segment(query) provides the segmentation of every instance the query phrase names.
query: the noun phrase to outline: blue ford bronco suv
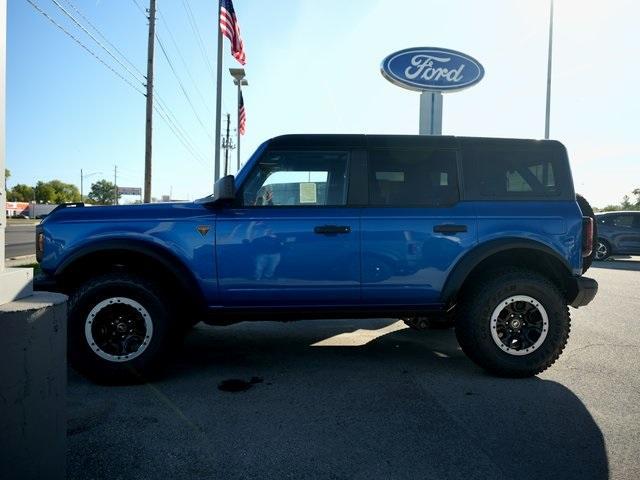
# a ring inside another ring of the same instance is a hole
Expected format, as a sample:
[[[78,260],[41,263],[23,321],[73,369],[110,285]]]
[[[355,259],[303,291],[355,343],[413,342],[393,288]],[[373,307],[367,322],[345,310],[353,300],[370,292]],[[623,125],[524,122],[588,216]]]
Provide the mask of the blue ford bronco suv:
[[[525,377],[544,371],[560,356],[570,333],[569,307],[586,306],[597,293],[597,282],[582,276],[591,263],[594,232],[593,212],[586,201],[575,194],[566,149],[557,141],[421,136],[357,135],[287,135],[268,140],[259,147],[235,178],[227,175],[216,183],[213,195],[193,202],[86,208],[83,204],[64,205],[43,220],[36,230],[37,255],[43,272],[35,287],[69,294],[68,355],[73,367],[97,381],[114,382],[148,378],[159,372],[187,328],[201,320],[217,326],[241,321],[387,317],[402,318],[414,329],[431,322],[453,322],[460,347],[475,363],[500,376]]]

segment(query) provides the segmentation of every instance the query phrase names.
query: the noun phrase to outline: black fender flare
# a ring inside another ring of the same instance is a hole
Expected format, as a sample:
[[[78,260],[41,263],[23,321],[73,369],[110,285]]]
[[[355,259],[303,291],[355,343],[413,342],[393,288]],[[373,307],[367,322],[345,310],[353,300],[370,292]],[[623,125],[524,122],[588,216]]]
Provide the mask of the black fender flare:
[[[204,296],[193,274],[179,258],[169,249],[141,239],[105,239],[92,242],[75,250],[64,259],[55,270],[54,277],[62,278],[71,266],[84,257],[97,253],[119,251],[124,251],[142,256],[160,265],[173,274],[180,287],[191,300],[196,302],[200,305],[204,305]]]
[[[572,276],[572,270],[570,264],[557,252],[550,247],[540,242],[534,240],[519,238],[500,238],[483,243],[466,253],[455,266],[448,276],[443,287],[441,297],[444,304],[449,305],[460,289],[469,275],[479,263],[495,254],[505,251],[516,249],[529,249],[545,253],[560,261],[565,268],[568,276]]]

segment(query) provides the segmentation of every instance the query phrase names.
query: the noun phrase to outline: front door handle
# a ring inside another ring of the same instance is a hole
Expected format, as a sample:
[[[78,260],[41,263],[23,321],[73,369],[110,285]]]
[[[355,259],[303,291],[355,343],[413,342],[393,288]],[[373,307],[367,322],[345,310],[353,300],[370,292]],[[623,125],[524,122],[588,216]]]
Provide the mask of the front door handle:
[[[351,232],[351,226],[327,225],[322,225],[314,227],[314,233],[319,234],[328,235],[345,234]]]
[[[467,232],[467,226],[465,225],[444,224],[442,225],[437,225],[432,228],[435,233],[441,233],[447,235],[453,235],[457,233],[462,233]]]

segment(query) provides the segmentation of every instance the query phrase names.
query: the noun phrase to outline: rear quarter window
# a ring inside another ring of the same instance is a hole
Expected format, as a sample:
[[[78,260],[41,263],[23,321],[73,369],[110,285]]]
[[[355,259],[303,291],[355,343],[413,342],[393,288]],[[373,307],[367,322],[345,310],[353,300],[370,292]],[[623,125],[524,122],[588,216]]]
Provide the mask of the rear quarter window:
[[[509,148],[504,146],[478,145],[468,146],[462,149],[464,179],[466,198],[474,200],[568,200],[574,197],[570,172],[565,153],[552,145],[534,145],[528,148],[519,145]]]

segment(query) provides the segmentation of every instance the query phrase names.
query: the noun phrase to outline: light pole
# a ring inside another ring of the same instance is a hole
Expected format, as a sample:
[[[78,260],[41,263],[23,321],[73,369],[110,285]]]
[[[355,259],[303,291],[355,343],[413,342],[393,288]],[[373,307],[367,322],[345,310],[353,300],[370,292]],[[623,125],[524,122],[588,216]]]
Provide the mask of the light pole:
[[[101,172],[94,172],[86,174],[83,174],[83,169],[80,170],[81,181],[80,185],[81,201],[84,201],[83,187],[84,179],[99,174],[103,173]]]
[[[241,138],[240,129],[240,114],[241,92],[241,86],[248,86],[248,82],[245,78],[246,74],[244,68],[229,68],[230,73],[234,79],[234,83],[237,87],[237,142],[236,146],[237,150],[237,168],[236,172],[240,170],[240,142]]]
[[[553,30],[553,0],[550,0],[549,34],[548,49],[548,60],[547,79],[546,102],[545,127],[545,139],[549,139],[550,123],[550,113],[551,91],[551,82],[552,60],[552,52]]]

